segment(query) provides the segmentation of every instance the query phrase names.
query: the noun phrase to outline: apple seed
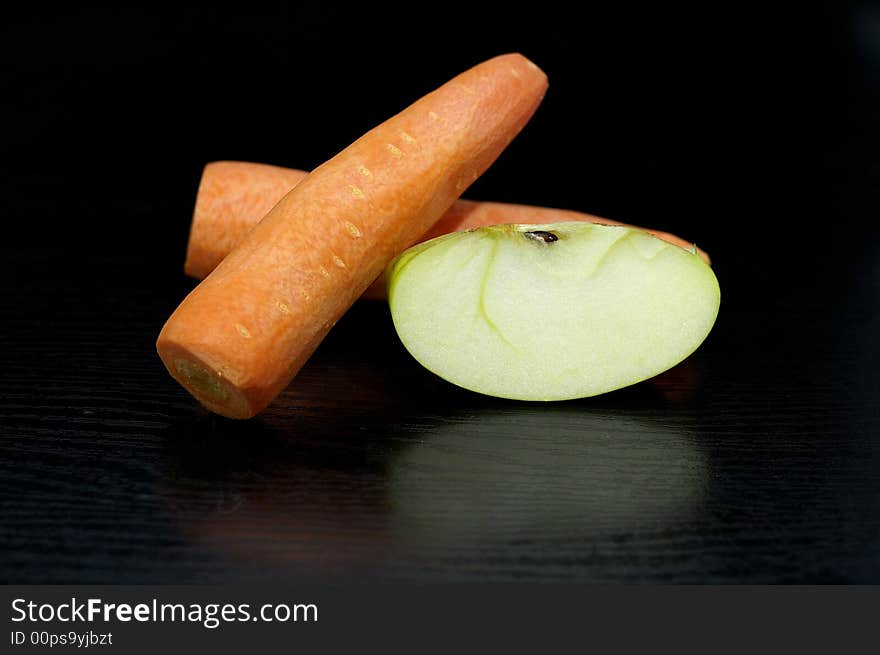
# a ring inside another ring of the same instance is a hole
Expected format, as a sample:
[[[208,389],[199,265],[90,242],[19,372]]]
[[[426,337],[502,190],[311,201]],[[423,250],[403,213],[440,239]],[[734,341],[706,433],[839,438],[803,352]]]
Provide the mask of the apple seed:
[[[547,243],[558,241],[558,236],[552,232],[540,230],[530,231],[523,233],[526,238]]]

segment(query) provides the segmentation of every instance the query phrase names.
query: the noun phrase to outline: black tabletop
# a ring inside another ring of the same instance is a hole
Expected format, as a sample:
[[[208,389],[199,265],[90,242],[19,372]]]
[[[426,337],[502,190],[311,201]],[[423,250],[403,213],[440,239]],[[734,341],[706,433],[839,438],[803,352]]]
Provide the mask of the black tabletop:
[[[9,583],[217,583],[279,581],[550,581],[700,583],[880,583],[880,355],[877,96],[880,14],[867,4],[839,3],[832,9],[774,16],[737,10],[697,16],[594,11],[584,24],[553,12],[502,21],[460,14],[418,19],[419,35],[380,26],[392,18],[313,7],[235,16],[187,8],[165,15],[154,10],[78,11],[53,17],[12,14],[0,46],[13,68],[4,72],[3,145],[2,331],[0,337],[0,580]],[[309,169],[446,78],[491,55],[520,49],[548,72],[550,91],[532,122],[466,197],[575,209],[682,234],[710,252],[723,295],[718,322],[697,353],[658,378],[590,399],[546,404],[497,400],[459,389],[428,373],[402,349],[383,302],[360,301],[347,313],[278,401],[256,419],[236,422],[211,415],[169,378],[155,352],[157,331],[195,282],[181,273],[186,237],[201,166],[215,159],[241,159]]]

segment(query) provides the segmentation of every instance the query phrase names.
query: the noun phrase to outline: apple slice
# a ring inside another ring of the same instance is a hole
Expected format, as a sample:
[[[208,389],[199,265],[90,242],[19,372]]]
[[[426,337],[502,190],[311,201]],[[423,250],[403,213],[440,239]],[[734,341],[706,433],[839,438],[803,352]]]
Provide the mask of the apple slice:
[[[402,253],[387,269],[388,297],[394,325],[404,346],[423,366],[449,382],[486,395],[519,400],[551,401],[588,397],[631,385],[665,371],[689,356],[708,335],[718,314],[721,293],[713,271],[697,254],[630,227],[570,222],[544,225],[499,225],[445,235],[418,245]]]

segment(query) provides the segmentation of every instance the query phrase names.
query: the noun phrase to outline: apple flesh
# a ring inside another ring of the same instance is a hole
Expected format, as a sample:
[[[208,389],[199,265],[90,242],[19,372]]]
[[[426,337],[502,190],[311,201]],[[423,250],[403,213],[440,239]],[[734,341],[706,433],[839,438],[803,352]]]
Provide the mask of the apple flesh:
[[[688,357],[707,337],[717,317],[721,293],[713,271],[696,253],[668,243],[635,228],[574,222],[544,225],[498,225],[442,236],[410,248],[393,261],[387,270],[388,296],[394,326],[405,348],[426,368],[453,384],[487,395],[518,400],[551,401],[589,397],[631,385],[659,374]]]

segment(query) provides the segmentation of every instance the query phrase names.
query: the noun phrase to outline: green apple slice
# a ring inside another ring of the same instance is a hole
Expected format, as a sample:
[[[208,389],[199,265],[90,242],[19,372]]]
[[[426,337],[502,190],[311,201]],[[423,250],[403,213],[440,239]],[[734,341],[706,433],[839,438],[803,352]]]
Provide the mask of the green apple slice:
[[[708,336],[719,310],[720,290],[713,270],[694,253],[634,228],[576,222],[541,225],[499,225],[446,235],[409,248],[387,269],[388,295],[394,326],[404,346],[423,366],[447,381],[484,395],[520,400],[549,401],[589,397],[631,385],[665,371],[689,356]]]

